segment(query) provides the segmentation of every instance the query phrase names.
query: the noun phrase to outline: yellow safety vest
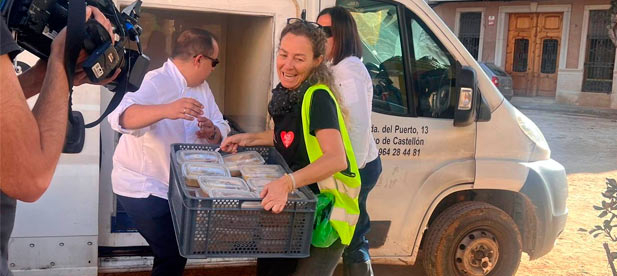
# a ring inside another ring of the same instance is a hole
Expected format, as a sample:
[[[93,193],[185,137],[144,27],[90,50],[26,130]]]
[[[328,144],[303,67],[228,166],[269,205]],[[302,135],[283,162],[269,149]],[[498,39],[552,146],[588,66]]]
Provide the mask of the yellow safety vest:
[[[308,88],[303,97],[302,108],[301,113],[304,139],[310,162],[312,163],[323,155],[320,145],[316,137],[310,134],[310,120],[309,116],[313,93],[317,90],[321,89],[327,91],[333,100],[335,104],[338,116],[339,129],[342,137],[349,166],[347,173],[337,172],[331,177],[317,183],[321,193],[331,193],[335,199],[333,208],[331,212],[330,223],[339,235],[342,244],[349,245],[354,233],[356,224],[359,216],[358,196],[360,192],[361,181],[359,172],[353,151],[351,142],[347,131],[340,108],[334,96],[329,88],[323,84],[317,84]]]

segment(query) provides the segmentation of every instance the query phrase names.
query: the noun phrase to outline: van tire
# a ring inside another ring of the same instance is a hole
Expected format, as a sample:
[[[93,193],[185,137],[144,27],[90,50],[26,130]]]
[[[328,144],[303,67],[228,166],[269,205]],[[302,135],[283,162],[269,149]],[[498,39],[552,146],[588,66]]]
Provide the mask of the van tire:
[[[517,226],[509,215],[500,209],[487,203],[470,201],[455,204],[441,213],[429,227],[424,241],[423,258],[423,265],[428,276],[457,275],[483,275],[484,271],[480,271],[482,266],[492,267],[487,275],[514,275],[519,267],[522,251],[522,245],[521,236]],[[471,252],[476,252],[487,258],[468,258],[475,255]],[[483,238],[475,238],[477,234]]]

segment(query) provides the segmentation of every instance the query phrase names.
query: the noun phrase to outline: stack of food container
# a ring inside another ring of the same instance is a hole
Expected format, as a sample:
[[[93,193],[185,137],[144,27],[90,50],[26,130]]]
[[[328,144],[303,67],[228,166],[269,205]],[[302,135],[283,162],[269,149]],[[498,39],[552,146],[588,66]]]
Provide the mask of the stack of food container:
[[[180,150],[176,152],[178,161],[182,168],[182,172],[187,190],[193,192],[195,196],[199,197],[220,198],[258,198],[267,184],[279,178],[285,174],[285,170],[279,165],[272,165],[266,164],[264,159],[257,151],[246,151],[233,154],[228,154],[224,156],[215,151],[189,150]],[[295,199],[299,198],[299,193],[292,192],[289,196]],[[201,188],[198,192],[193,188]]]
[[[171,148],[170,176],[168,198],[179,251],[182,256],[189,258],[252,257],[301,258],[309,255],[316,202],[314,194],[306,187],[302,187],[289,194],[287,203],[283,211],[277,214],[262,209],[260,195],[268,184],[291,172],[280,154],[272,147],[239,147],[237,154],[221,154],[216,150],[219,145],[181,144],[173,144]]]

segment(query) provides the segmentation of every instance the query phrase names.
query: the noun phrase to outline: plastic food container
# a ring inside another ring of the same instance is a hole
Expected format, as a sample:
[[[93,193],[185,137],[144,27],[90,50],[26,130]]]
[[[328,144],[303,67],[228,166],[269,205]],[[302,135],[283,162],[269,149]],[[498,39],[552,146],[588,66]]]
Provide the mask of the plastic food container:
[[[240,167],[246,165],[260,165],[265,163],[264,158],[258,152],[254,151],[246,151],[227,155],[223,157],[224,163],[228,168],[232,176],[240,176]]]
[[[219,164],[223,164],[223,159],[221,155],[217,152],[212,151],[190,150],[181,150],[176,152],[177,156],[177,159],[180,164],[187,162],[199,162]]]
[[[242,166],[240,170],[243,178],[247,180],[251,178],[279,178],[285,174],[285,170],[279,165],[249,165],[245,166]]]
[[[207,198],[208,196],[206,193],[199,188],[197,188],[187,187],[186,190],[188,195],[197,198]]]
[[[259,196],[263,190],[266,185],[273,181],[277,179],[278,178],[249,178],[247,182],[249,188]],[[294,200],[305,199],[300,195],[302,194],[295,191],[292,191],[292,192],[288,194],[288,200]]]
[[[218,164],[213,164],[197,162],[187,162],[182,165],[182,170],[187,186],[194,187],[199,187],[198,177],[203,176],[221,176],[226,177],[230,176],[229,171],[225,166]]]
[[[199,176],[198,182],[201,189],[205,194],[210,195],[210,190],[215,189],[225,189],[246,191],[250,191],[249,188],[244,180],[240,178],[228,177]]]
[[[246,182],[251,191],[255,192],[258,194],[260,194],[264,187],[269,183],[277,179],[278,178],[249,178]]]
[[[208,192],[211,198],[257,198],[259,197],[256,193],[248,191],[237,190],[231,189],[210,189]]]

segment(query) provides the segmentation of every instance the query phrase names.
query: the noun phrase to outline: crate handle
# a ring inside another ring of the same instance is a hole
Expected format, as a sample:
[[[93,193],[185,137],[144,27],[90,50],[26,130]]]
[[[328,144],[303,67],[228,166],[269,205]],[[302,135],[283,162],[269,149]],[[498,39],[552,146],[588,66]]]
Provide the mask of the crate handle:
[[[263,209],[263,206],[261,206],[261,202],[259,201],[246,201],[242,203],[241,202],[240,208],[243,209]]]

